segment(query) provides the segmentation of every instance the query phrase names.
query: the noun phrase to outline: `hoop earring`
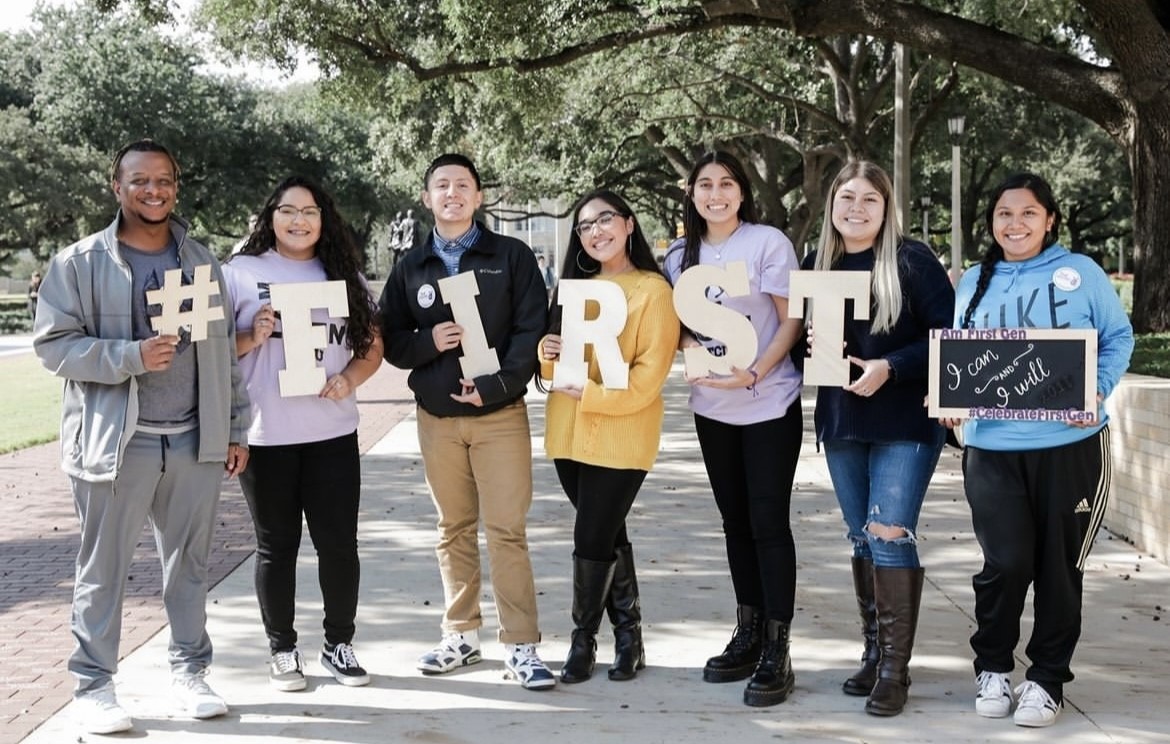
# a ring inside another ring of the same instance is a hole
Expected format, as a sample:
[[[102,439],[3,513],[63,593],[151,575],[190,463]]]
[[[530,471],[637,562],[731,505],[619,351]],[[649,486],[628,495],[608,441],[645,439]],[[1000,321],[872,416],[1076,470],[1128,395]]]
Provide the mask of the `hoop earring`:
[[[580,259],[584,251],[582,250],[577,253],[575,259],[575,263],[582,273],[587,274],[592,274],[596,273],[600,270],[600,266],[592,270],[590,270],[581,265]]]

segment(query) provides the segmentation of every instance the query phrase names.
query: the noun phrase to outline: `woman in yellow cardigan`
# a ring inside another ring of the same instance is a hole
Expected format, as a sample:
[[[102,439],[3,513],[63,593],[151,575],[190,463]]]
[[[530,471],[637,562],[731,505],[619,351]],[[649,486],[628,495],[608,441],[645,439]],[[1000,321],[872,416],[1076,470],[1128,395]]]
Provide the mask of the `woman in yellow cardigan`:
[[[624,520],[657,454],[664,410],[661,392],[675,355],[680,329],[670,289],[628,204],[616,193],[603,190],[588,194],[577,203],[561,278],[613,282],[622,289],[628,304],[627,321],[617,340],[624,361],[630,367],[627,389],[606,389],[591,346],[587,346],[588,379],[583,387],[552,387],[547,401],[545,447],[565,491],[575,508],[572,617],[575,627],[561,678],[566,683],[582,682],[592,677],[596,652],[596,635],[606,610],[614,627],[615,660],[607,675],[612,680],[631,680],[645,664],[640,622],[641,617],[633,555]],[[549,333],[540,344],[541,378],[552,379],[561,351],[561,309],[554,294]]]

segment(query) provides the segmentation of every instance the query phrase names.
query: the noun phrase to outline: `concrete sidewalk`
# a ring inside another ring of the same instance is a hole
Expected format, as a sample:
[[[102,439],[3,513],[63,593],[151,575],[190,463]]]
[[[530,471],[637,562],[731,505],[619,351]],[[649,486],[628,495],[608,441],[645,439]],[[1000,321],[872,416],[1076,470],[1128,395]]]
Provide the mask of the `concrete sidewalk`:
[[[319,597],[312,560],[305,559],[299,578],[299,628],[311,682],[306,692],[278,693],[266,681],[267,651],[247,560],[214,589],[208,611],[217,660],[210,681],[233,708],[225,718],[202,722],[170,717],[165,631],[124,659],[118,678],[120,698],[135,718],[135,731],[119,737],[171,742],[458,742],[716,742],[720,741],[883,742],[1170,742],[1170,628],[1164,614],[1170,599],[1170,569],[1103,531],[1086,570],[1084,634],[1073,666],[1079,678],[1066,687],[1066,708],[1053,730],[1029,730],[975,715],[969,645],[973,600],[970,578],[980,565],[953,449],[944,453],[920,522],[921,551],[927,574],[909,707],[899,718],[879,719],[863,714],[864,699],[841,695],[840,682],[854,667],[861,648],[848,566],[848,547],[823,460],[807,434],[791,510],[800,563],[792,651],[798,686],[788,703],[756,710],[741,705],[742,683],[714,685],[701,682],[703,660],[722,649],[733,625],[734,607],[719,524],[686,406],[686,388],[677,369],[669,385],[663,451],[631,514],[629,525],[639,569],[649,667],[632,682],[614,683],[604,677],[613,644],[607,630],[600,636],[599,675],[586,683],[535,694],[505,680],[489,586],[485,588],[485,662],[444,677],[423,677],[413,669],[415,658],[437,640],[442,594],[434,557],[434,516],[423,478],[412,417],[405,420],[365,454],[361,540],[363,586],[355,649],[375,679],[368,688],[343,688],[322,671],[314,658],[321,642]],[[542,453],[543,404],[535,395],[531,400],[536,492],[529,532],[544,633],[542,656],[558,669],[569,640],[572,511]],[[29,744],[107,740],[78,733],[68,706],[24,740]],[[811,396],[805,395],[806,431],[811,425]]]
[[[32,352],[33,335],[0,335],[0,357]]]
[[[64,665],[73,645],[69,623],[75,559],[81,539],[68,480],[60,468],[60,445],[57,441],[0,455],[0,744],[15,744],[70,702],[73,682]],[[122,621],[122,655],[128,655],[167,626],[161,600],[161,569],[150,527],[143,529],[131,569]],[[359,449],[366,451],[415,408],[402,371],[385,365],[359,389]],[[236,479],[224,484],[218,515],[217,529],[209,563],[209,578],[213,586],[239,567],[254,551],[254,530]]]

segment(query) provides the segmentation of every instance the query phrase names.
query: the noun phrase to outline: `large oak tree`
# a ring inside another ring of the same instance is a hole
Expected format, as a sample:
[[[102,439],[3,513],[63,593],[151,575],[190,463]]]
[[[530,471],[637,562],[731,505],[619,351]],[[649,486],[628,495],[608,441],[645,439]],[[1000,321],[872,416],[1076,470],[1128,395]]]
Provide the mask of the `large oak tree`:
[[[298,4],[269,0],[203,0],[208,15],[237,35],[246,30],[244,43],[272,58],[291,60],[299,49],[309,49],[329,71],[358,67],[393,75],[405,70],[421,81],[508,67],[521,72],[561,66],[595,53],[660,38],[725,27],[771,27],[808,39],[860,34],[887,39],[992,75],[1092,120],[1125,150],[1132,180],[1135,284],[1133,318],[1137,330],[1170,330],[1170,251],[1164,226],[1170,224],[1170,10],[1157,0],[1034,0],[1026,5],[998,0],[924,0],[917,2],[886,0],[752,0],[454,0],[420,4],[411,0],[307,0]],[[1044,111],[1020,111],[1020,116],[1036,120],[1036,138],[1045,137]],[[166,7],[166,0],[130,0],[146,8]],[[112,5],[119,0],[97,0]]]

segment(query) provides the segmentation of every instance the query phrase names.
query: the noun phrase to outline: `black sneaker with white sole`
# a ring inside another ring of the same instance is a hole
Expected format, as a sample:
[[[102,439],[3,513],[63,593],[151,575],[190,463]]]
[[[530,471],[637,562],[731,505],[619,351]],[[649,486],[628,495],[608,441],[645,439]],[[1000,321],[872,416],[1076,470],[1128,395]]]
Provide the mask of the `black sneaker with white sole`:
[[[369,684],[370,676],[358,663],[351,644],[346,643],[330,644],[326,642],[322,649],[320,660],[322,666],[341,684],[347,686],[363,686]]]

